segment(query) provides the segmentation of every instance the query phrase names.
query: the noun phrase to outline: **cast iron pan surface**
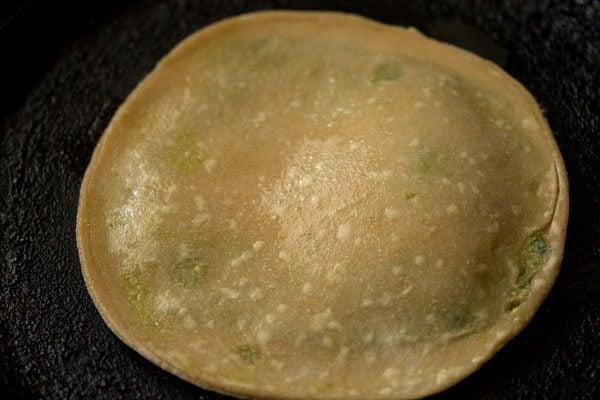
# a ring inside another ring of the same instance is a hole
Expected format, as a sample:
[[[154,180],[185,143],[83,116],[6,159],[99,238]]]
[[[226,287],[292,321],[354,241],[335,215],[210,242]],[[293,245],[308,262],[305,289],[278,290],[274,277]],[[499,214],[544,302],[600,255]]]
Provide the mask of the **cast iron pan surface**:
[[[154,366],[120,342],[102,321],[87,293],[80,271],[75,234],[75,221],[80,183],[94,147],[113,114],[131,90],[174,45],[189,34],[210,23],[232,15],[262,9],[290,8],[342,10],[357,13],[388,23],[412,25],[433,36],[467,47],[499,63],[532,92],[542,105],[566,161],[570,181],[571,209],[566,250],[561,273],[550,295],[528,327],[478,372],[435,399],[599,399],[600,393],[600,107],[598,94],[600,78],[600,1],[592,1],[371,1],[210,1],[201,2],[181,1],[105,2],[94,3],[59,1],[6,3],[0,33],[1,116],[0,163],[0,384],[9,398],[86,399],[222,399],[227,397],[201,390]]]

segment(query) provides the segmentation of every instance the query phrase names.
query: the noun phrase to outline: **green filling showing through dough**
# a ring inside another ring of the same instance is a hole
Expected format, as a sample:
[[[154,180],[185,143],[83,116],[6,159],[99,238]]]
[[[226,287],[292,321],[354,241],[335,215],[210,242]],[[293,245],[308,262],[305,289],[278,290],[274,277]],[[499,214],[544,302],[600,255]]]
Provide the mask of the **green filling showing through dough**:
[[[429,147],[426,147],[418,152],[416,160],[415,159],[416,164],[415,166],[419,174],[423,176],[435,176],[439,175],[443,168],[443,163],[442,156],[438,150]]]
[[[545,262],[548,249],[548,244],[542,231],[534,231],[524,244],[519,255],[519,274],[517,280],[517,287],[522,289],[528,286],[531,282],[533,278],[538,271],[540,266]]]
[[[123,278],[124,286],[127,298],[130,304],[145,312],[149,311],[147,306],[150,298],[151,290],[150,292],[148,273],[143,272],[141,269],[137,268],[129,272],[124,273]]]
[[[207,274],[208,264],[208,259],[197,252],[191,252],[191,253],[181,258],[173,265],[169,271],[169,278],[177,284],[185,288],[195,288],[205,280]]]
[[[401,64],[397,62],[393,61],[389,61],[378,65],[371,71],[369,82],[375,84],[386,82],[393,81],[402,76],[403,70]]]
[[[477,317],[469,305],[465,303],[461,303],[452,308],[448,309],[442,313],[442,317],[446,325],[447,332],[442,339],[455,339],[473,334],[481,330],[485,326],[485,321]]]
[[[246,343],[239,346],[234,350],[239,356],[243,363],[250,365],[255,363],[259,359],[261,355],[260,350],[255,346]]]
[[[537,230],[530,235],[523,244],[519,254],[519,268],[515,288],[512,290],[511,295],[505,306],[505,311],[510,312],[520,306],[524,299],[530,284],[542,265],[546,262],[548,254],[549,246],[543,231]]]

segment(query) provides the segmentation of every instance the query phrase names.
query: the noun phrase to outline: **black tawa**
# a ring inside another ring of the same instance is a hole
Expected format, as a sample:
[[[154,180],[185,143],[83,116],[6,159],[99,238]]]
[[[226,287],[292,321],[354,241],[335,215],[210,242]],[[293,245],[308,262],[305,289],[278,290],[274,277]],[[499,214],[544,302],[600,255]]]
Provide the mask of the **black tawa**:
[[[257,10],[278,8],[336,10],[357,13],[388,23],[415,26],[429,35],[461,45],[499,63],[531,91],[543,107],[566,162],[570,182],[571,210],[564,261],[557,283],[529,326],[475,374],[433,399],[523,400],[536,399],[600,399],[600,104],[600,1],[569,0],[511,1],[287,1],[281,0],[217,1],[80,1],[4,0],[0,6],[0,296],[0,388],[5,398],[95,399],[223,399],[227,397],[199,389],[154,366],[118,340],[101,320],[86,290],[80,271],[75,234],[75,220],[81,179],[100,135],[127,94],[177,42],[196,30],[225,17]]]

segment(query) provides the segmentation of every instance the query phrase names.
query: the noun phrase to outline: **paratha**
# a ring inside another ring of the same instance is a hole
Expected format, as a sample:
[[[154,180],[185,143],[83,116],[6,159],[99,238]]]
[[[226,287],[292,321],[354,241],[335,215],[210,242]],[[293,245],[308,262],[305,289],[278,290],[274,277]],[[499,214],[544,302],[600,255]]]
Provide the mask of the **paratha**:
[[[546,297],[558,273],[565,239],[568,209],[567,175],[560,153],[539,105],[524,87],[497,66],[467,51],[427,38],[416,30],[385,25],[354,15],[319,12],[261,12],[228,19],[194,33],[169,53],[129,96],[113,118],[95,150],[82,185],[77,223],[77,236],[83,275],[91,296],[107,325],[128,345],[160,367],[202,387],[241,397],[284,399],[404,399],[421,397],[443,390],[472,373],[524,327]]]

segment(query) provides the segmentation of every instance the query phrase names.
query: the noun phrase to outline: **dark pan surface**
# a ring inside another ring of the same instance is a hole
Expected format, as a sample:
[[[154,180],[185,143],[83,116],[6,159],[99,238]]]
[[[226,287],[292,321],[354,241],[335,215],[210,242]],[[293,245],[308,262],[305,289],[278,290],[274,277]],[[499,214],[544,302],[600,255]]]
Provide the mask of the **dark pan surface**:
[[[105,326],[89,298],[81,276],[75,237],[75,220],[80,182],[95,145],[118,105],[169,48],[190,33],[223,17],[259,9],[278,8],[334,9],[359,13],[385,22],[416,26],[425,32],[467,46],[503,64],[504,68],[523,83],[542,104],[566,161],[571,187],[571,212],[564,264],[556,285],[530,325],[483,368],[453,389],[434,397],[440,399],[600,399],[600,115],[600,1],[356,1],[211,1],[199,2],[181,1],[145,1],[138,3],[96,2],[89,10],[79,2],[54,1],[50,7],[34,0],[0,29],[0,76],[1,82],[0,173],[0,385],[14,398],[26,397],[56,399],[86,398],[107,399],[209,399],[226,398],[197,388],[157,368],[121,343]],[[8,4],[6,12],[14,12],[19,5]]]

